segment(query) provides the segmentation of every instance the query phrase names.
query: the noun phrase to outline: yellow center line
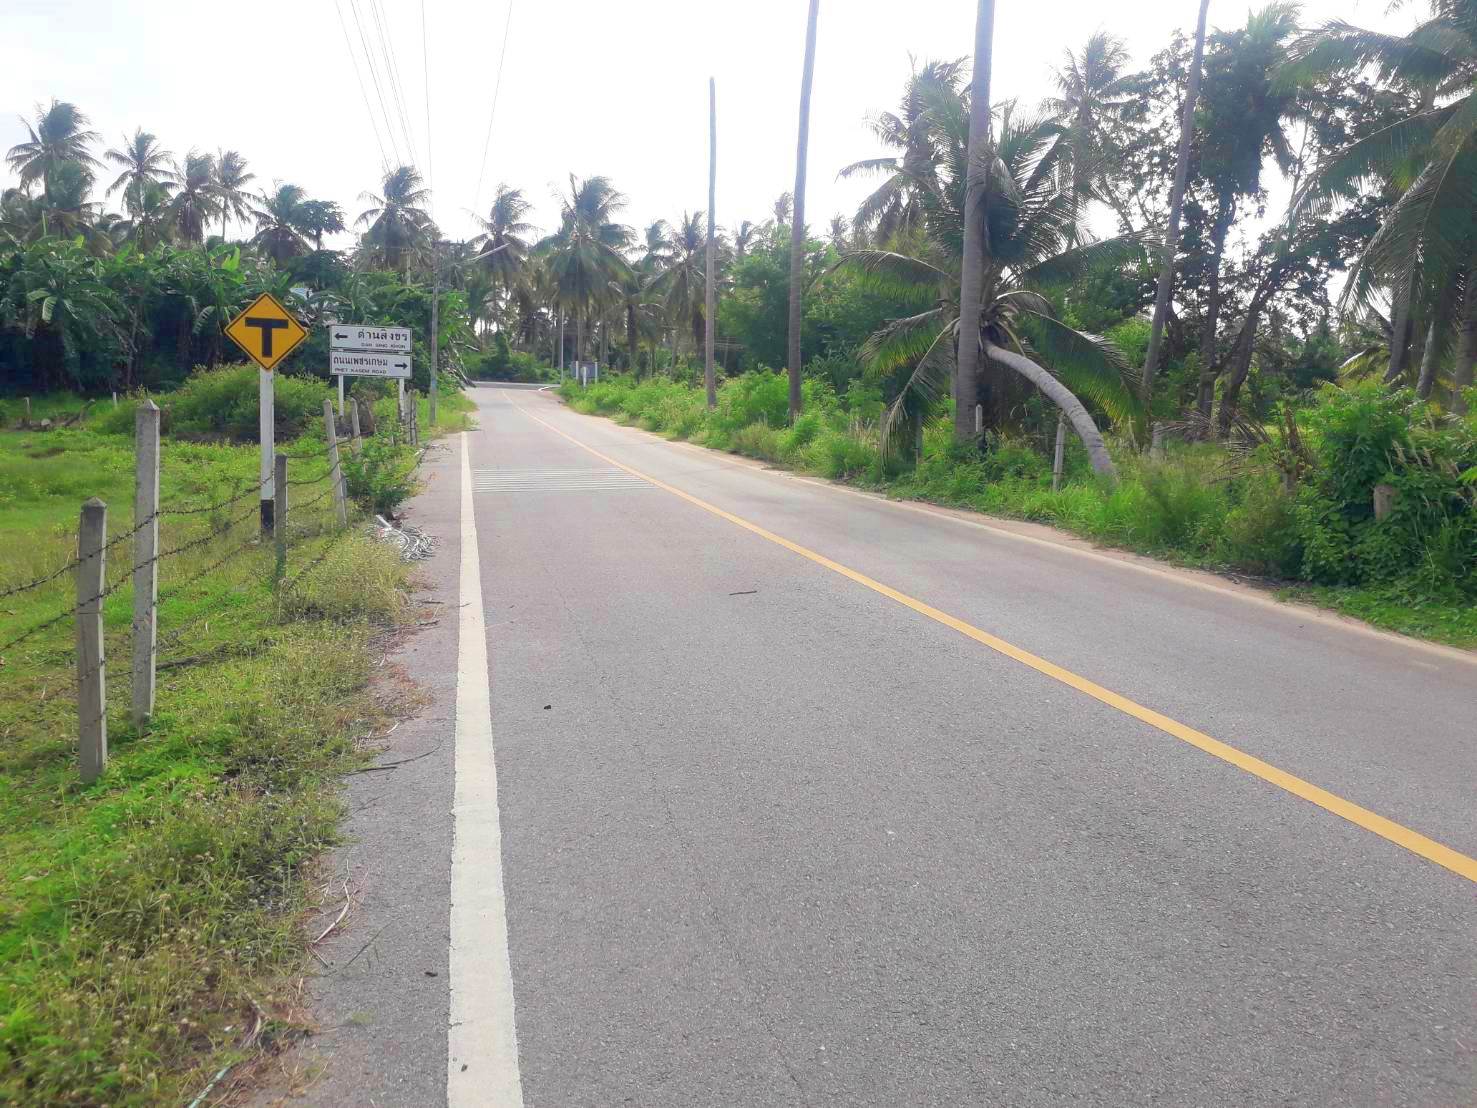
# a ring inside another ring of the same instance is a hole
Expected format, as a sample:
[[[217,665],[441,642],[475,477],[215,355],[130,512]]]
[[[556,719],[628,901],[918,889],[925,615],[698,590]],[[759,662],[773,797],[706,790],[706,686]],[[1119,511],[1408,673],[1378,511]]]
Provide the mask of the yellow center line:
[[[588,453],[685,501],[896,602],[1046,676],[1342,818],[1464,878],[1477,883],[1477,860],[1143,705],[850,568],[693,495],[624,464],[573,437],[513,401],[524,415]]]

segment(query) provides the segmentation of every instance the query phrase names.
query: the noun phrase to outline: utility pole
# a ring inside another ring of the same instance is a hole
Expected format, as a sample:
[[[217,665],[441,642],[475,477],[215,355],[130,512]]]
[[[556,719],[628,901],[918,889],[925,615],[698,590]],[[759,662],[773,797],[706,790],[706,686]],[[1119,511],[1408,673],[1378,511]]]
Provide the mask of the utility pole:
[[[437,422],[439,337],[439,295],[440,291],[439,258],[440,241],[433,244],[433,293],[431,307],[431,347],[429,373],[429,423],[434,427]]]
[[[714,363],[714,348],[716,324],[715,224],[717,149],[716,136],[716,100],[715,81],[710,76],[710,150],[709,197],[705,267],[705,382],[707,407],[711,410],[716,408],[717,400]]]

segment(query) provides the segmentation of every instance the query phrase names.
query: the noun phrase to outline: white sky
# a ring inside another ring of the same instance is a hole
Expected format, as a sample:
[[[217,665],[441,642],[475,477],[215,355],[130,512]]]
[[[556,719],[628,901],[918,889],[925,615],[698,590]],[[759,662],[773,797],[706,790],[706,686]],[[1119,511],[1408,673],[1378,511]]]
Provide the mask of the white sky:
[[[719,223],[764,219],[775,197],[793,185],[796,115],[807,0],[513,0],[511,34],[480,204],[484,211],[498,180],[520,187],[538,206],[534,221],[547,229],[556,218],[552,193],[571,173],[608,175],[631,200],[624,219],[636,226],[707,206],[707,77],[716,76],[719,102]],[[263,184],[286,179],[358,216],[360,192],[378,187],[380,155],[333,0],[2,0],[0,30],[12,47],[0,72],[0,151],[26,137],[16,117],[53,96],[79,104],[110,147],[141,124],[180,156],[191,147],[239,149]],[[913,54],[922,60],[970,53],[975,6],[972,0],[821,0],[812,118],[807,223],[822,228],[836,211],[850,215],[870,183],[834,179],[841,165],[879,152],[863,125],[867,112],[895,106]],[[468,235],[509,0],[425,0],[435,216],[450,237]],[[1163,46],[1176,26],[1192,30],[1196,0],[998,0],[992,97],[1033,101],[1050,92],[1050,68],[1101,25],[1125,38],[1137,65]],[[416,162],[426,171],[427,119],[419,0],[379,0],[388,24]],[[1384,0],[1306,0],[1305,25],[1339,16],[1368,26],[1408,28],[1417,12],[1386,16]],[[363,67],[354,7],[379,62],[371,0],[336,0]],[[1211,25],[1233,28],[1244,21],[1248,4],[1212,0]],[[373,112],[386,131],[375,90],[364,73]]]

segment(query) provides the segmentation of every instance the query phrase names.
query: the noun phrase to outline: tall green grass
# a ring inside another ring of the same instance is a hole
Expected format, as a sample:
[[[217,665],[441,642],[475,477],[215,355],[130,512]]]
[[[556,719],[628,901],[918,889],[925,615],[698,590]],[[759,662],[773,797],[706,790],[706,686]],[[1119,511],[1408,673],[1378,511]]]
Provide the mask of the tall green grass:
[[[294,461],[287,590],[274,590],[274,552],[256,541],[256,448],[165,440],[162,467],[162,502],[173,508],[205,506],[245,492],[243,500],[219,510],[164,517],[161,544],[167,550],[209,537],[161,565],[159,622],[162,647],[157,714],[143,729],[129,722],[127,669],[132,603],[126,543],[114,548],[107,577],[120,585],[104,602],[111,762],[101,781],[84,787],[77,777],[72,622],[70,617],[5,652],[0,664],[0,1104],[183,1104],[221,1064],[242,1057],[255,1027],[254,1050],[282,1032],[276,991],[304,954],[298,919],[309,898],[303,868],[337,836],[339,774],[362,759],[361,739],[382,727],[381,711],[366,692],[377,637],[405,617],[405,570],[392,550],[334,526],[324,465]],[[30,581],[72,558],[80,500],[98,495],[108,503],[112,536],[130,529],[133,461],[129,438],[92,429],[90,420],[79,429],[0,432],[0,590]],[[71,576],[0,601],[0,643],[66,609],[74,602]],[[313,439],[287,449],[316,454]]]

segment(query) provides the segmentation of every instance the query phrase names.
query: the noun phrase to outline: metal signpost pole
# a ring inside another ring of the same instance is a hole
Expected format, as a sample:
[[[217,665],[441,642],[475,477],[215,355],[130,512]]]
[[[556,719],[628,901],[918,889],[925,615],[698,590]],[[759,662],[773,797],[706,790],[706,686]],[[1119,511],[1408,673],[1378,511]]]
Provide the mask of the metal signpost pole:
[[[260,518],[262,535],[272,534],[274,526],[274,444],[275,429],[273,372],[267,369],[259,369],[259,434],[261,447],[260,452]]]

